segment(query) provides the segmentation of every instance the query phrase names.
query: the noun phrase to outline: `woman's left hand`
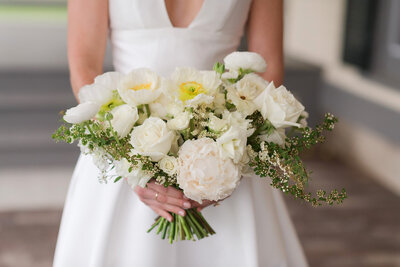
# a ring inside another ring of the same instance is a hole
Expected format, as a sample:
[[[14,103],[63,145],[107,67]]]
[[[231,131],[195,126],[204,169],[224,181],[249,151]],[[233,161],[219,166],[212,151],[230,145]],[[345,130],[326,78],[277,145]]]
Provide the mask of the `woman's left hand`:
[[[218,203],[219,202],[215,201],[203,200],[201,204],[199,202],[192,200],[190,200],[192,208],[197,208],[197,212],[198,210],[199,212],[206,207],[208,207],[210,205]]]

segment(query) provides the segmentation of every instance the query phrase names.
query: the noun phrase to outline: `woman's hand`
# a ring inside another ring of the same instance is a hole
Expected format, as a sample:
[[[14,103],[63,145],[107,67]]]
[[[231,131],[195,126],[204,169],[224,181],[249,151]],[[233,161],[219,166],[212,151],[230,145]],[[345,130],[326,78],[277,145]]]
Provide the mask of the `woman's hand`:
[[[134,190],[137,194],[142,202],[149,206],[154,212],[171,222],[173,218],[169,212],[172,212],[182,216],[186,215],[185,210],[192,207],[191,202],[186,198],[181,190],[175,189],[173,186],[165,187],[161,185],[157,185],[154,180],[147,183],[147,188],[143,188],[137,185]]]
[[[218,204],[218,202],[216,201],[203,200],[201,204],[193,200],[191,200],[191,204],[193,208],[196,207],[199,212],[204,209],[204,208],[209,206],[213,204],[215,205],[213,206],[217,206]]]

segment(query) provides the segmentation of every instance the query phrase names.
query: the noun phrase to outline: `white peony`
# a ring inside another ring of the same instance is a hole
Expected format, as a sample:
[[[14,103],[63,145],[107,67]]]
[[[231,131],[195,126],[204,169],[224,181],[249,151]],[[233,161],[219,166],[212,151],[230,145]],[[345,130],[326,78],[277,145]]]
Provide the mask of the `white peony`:
[[[209,138],[203,138],[195,140],[187,140],[181,147],[179,153],[178,162],[179,166],[178,170],[177,181],[181,189],[183,189],[185,195],[190,198],[201,203],[204,200],[218,201],[231,195],[234,190],[238,185],[241,175],[239,168],[230,158],[221,158],[219,148],[216,142]]]
[[[265,61],[259,54],[252,52],[233,52],[225,57],[224,59],[225,67],[231,71],[232,70],[237,70],[241,69],[246,70],[251,70],[257,72],[264,72],[266,69],[267,65]]]
[[[251,73],[246,75],[240,80],[235,84],[237,92],[240,98],[244,100],[253,100],[268,86],[268,82],[267,82],[260,76],[254,73]]]
[[[177,174],[178,168],[178,160],[176,157],[170,156],[165,156],[158,162],[160,169],[169,175],[172,176],[176,174]]]
[[[129,163],[127,159],[123,158],[122,159],[118,161],[114,161],[115,171],[118,176],[121,176],[127,179],[127,183],[133,188],[138,185],[142,187],[145,187],[147,183],[152,177],[152,175],[142,170],[142,164],[140,163],[137,165],[133,166]],[[129,172],[129,170],[132,166],[131,172]]]
[[[178,99],[184,103],[188,106],[195,106],[199,104],[206,103],[210,104],[213,100],[214,95],[218,92],[218,88],[221,83],[221,81],[218,75],[215,71],[200,71],[190,68],[176,68],[171,77],[171,83],[168,89],[168,93],[172,98]]]
[[[134,128],[131,134],[131,138],[130,142],[134,149],[140,154],[145,156],[149,156],[153,161],[158,161],[161,159],[170,151],[172,143],[175,139],[174,131],[169,130],[166,124],[162,119],[154,117],[150,117],[145,120],[143,124]]]
[[[69,123],[77,124],[91,119],[96,115],[100,108],[100,105],[96,103],[90,102],[85,102],[78,105],[67,110],[63,118]]]
[[[247,143],[247,133],[246,129],[242,129],[238,127],[230,127],[228,131],[218,138],[216,141],[220,149],[220,153],[221,157],[228,158],[232,159],[235,164],[239,163],[243,156],[245,152]]]
[[[174,130],[182,130],[186,129],[189,125],[192,115],[190,112],[182,112],[178,114],[174,117],[174,118],[166,122],[169,129]]]
[[[274,127],[278,128],[282,128],[291,126],[295,126],[299,127],[301,125],[297,121],[299,117],[304,110],[304,106],[283,86],[276,88],[275,87],[272,81],[267,88],[253,101],[261,113],[264,119],[268,119],[272,123]]]
[[[260,135],[259,138],[262,141],[271,142],[279,145],[282,146],[285,144],[285,139],[286,137],[284,128],[279,128],[268,135],[268,134]]]
[[[129,133],[138,119],[139,119],[138,111],[136,107],[132,107],[126,104],[122,105],[114,108],[111,112],[112,116],[113,114],[113,119],[111,120],[111,124],[113,128],[113,130],[117,132],[119,137],[122,138],[126,137]]]
[[[132,71],[123,77],[120,82],[118,86],[118,91],[123,101],[132,106],[137,106],[141,104],[148,104],[154,101],[159,97],[162,92],[162,81],[160,77],[154,72],[149,69],[144,68],[140,68]]]

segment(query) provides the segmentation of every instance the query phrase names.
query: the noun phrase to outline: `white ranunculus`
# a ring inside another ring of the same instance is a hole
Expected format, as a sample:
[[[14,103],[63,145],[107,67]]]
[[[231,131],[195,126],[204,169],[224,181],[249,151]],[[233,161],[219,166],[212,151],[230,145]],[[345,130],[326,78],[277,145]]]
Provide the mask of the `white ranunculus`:
[[[181,147],[179,153],[178,162],[179,166],[178,170],[177,181],[181,189],[183,189],[185,195],[189,198],[201,203],[204,200],[218,201],[231,195],[234,190],[238,185],[241,177],[240,168],[229,158],[221,158],[219,148],[216,142],[209,138],[201,138],[196,140],[187,140]]]
[[[169,175],[172,176],[176,174],[177,174],[178,168],[178,161],[176,157],[170,156],[165,156],[158,162],[160,169]]]
[[[147,183],[152,177],[152,175],[142,170],[142,165],[141,163],[137,164],[139,165],[133,166],[129,163],[127,159],[123,158],[122,159],[118,161],[114,161],[115,171],[118,176],[121,176],[127,179],[127,183],[133,188],[138,185],[142,187],[145,187]],[[131,172],[129,172],[129,170],[132,166]]]
[[[237,90],[233,87],[228,87],[227,90],[227,98],[231,103],[235,105],[236,109],[245,116],[251,115],[255,110],[256,112],[256,107],[254,103],[250,100],[242,99]]]
[[[113,119],[111,120],[111,124],[113,128],[118,134],[119,137],[122,138],[126,137],[129,133],[138,119],[139,119],[138,111],[136,107],[132,107],[126,104],[114,108],[111,112],[112,116],[113,114]]]
[[[139,154],[150,157],[152,161],[159,161],[163,157],[170,151],[172,143],[175,139],[174,132],[168,129],[167,125],[162,119],[154,117],[150,117],[145,120],[143,124],[134,128],[131,134],[131,138],[130,143]]]
[[[271,142],[282,146],[283,145],[285,144],[285,139],[286,137],[284,128],[279,128],[271,133],[270,135],[266,134],[259,136],[260,140],[262,141]]]
[[[140,68],[132,71],[123,77],[120,82],[118,86],[118,91],[123,101],[132,106],[137,106],[141,104],[148,104],[154,101],[159,97],[162,92],[162,80],[156,73],[149,69],[144,68]]]
[[[240,68],[244,70],[251,70],[257,72],[264,72],[266,69],[267,65],[265,61],[259,54],[252,52],[233,52],[225,57],[224,59],[225,67],[230,70],[239,70]]]
[[[260,76],[254,73],[251,73],[246,75],[240,80],[235,84],[237,92],[241,99],[248,100],[253,100],[268,86],[268,82],[267,82]]]
[[[91,119],[96,115],[100,108],[100,105],[96,103],[90,102],[85,102],[78,105],[67,110],[64,116],[64,120],[70,123],[77,124]]]
[[[208,120],[208,126],[211,131],[218,133],[225,131],[228,129],[229,125],[227,121],[223,119],[221,119],[210,113]]]
[[[297,121],[300,115],[304,111],[304,106],[283,86],[275,88],[273,81],[268,86],[254,101],[257,108],[261,113],[264,119],[268,119],[272,123],[274,127],[278,128],[282,128],[291,126],[295,126],[299,127],[301,125]]]
[[[190,112],[184,112],[177,114],[174,118],[166,122],[169,129],[174,130],[182,130],[186,129],[189,125],[192,115]]]
[[[218,88],[221,83],[219,76],[215,71],[199,71],[195,69],[189,68],[176,68],[171,77],[171,81],[172,81],[168,87],[168,95],[174,98],[179,100],[188,105],[196,105],[205,102],[209,103],[210,101],[212,102],[214,95],[218,92]]]
[[[239,163],[242,158],[246,148],[247,142],[247,131],[238,127],[230,127],[229,130],[219,137],[216,141],[220,149],[221,157],[226,157],[232,159],[235,164]]]
[[[113,91],[117,90],[118,85],[120,80],[122,76],[119,72],[107,72],[103,74],[96,77],[93,84],[83,86],[79,91],[78,96],[81,103],[91,101],[89,102],[94,102],[103,105],[109,102],[113,97]]]

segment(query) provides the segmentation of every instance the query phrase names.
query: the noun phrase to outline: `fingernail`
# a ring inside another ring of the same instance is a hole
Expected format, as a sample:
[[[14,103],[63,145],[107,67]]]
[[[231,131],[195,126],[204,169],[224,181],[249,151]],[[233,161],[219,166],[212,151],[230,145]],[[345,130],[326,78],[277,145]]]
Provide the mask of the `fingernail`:
[[[178,214],[182,216],[185,216],[185,212],[183,211],[179,211]]]
[[[190,208],[191,206],[192,205],[188,202],[184,202],[183,204],[184,208]]]

